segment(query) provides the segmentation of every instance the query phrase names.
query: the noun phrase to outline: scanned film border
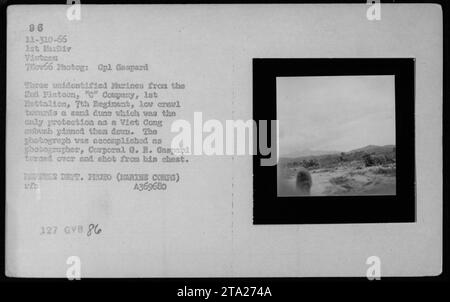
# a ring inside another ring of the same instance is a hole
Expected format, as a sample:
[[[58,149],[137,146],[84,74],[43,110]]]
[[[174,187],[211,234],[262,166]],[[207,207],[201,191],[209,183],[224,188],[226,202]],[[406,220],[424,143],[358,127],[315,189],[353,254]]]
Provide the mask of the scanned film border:
[[[253,110],[254,120],[279,119],[277,141],[270,142],[278,145],[278,166],[260,166],[260,160],[265,157],[260,154],[254,157],[253,167],[254,175],[254,198],[253,223],[259,224],[350,223],[414,222],[416,218],[415,207],[414,107],[414,58],[382,59],[253,59]],[[290,80],[290,97],[278,99],[280,82]],[[310,81],[303,88],[303,100],[295,96],[300,94],[297,87],[301,81]],[[301,119],[308,110],[316,110],[309,114],[309,124]],[[329,151],[307,149],[316,146],[325,146]],[[315,128],[315,135],[321,133],[323,137],[315,137],[306,131]],[[280,106],[286,106],[283,116],[278,116]],[[343,126],[347,127],[334,136],[328,136]],[[301,101],[308,104],[309,108],[301,111]],[[348,86],[339,93],[336,84]],[[375,136],[371,144],[369,134]],[[358,100],[353,94],[361,94]],[[295,104],[285,104],[281,102],[295,102]],[[354,145],[364,142],[368,143],[360,146]],[[270,105],[262,106],[263,101]],[[285,140],[286,133],[291,136]],[[333,107],[338,105],[341,111]],[[294,129],[301,126],[305,129]],[[356,131],[361,132],[355,136]]]

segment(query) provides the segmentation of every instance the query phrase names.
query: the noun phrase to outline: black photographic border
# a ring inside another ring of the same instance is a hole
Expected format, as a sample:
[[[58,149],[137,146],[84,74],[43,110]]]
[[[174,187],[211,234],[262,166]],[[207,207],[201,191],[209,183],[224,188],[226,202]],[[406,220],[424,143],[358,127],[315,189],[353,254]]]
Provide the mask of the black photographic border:
[[[276,77],[328,76],[344,76],[395,75],[395,109],[397,170],[396,195],[336,196],[299,196],[281,197],[277,196],[277,166],[261,166],[260,159],[270,157],[259,154],[253,156],[254,189],[253,202],[253,224],[327,224],[350,223],[412,223],[416,221],[415,158],[415,123],[414,116],[415,58],[332,58],[328,59],[318,58],[254,58],[253,63],[253,117],[254,121],[277,120]],[[276,146],[277,142],[271,142],[270,135],[272,128],[268,122],[268,141],[270,146]]]

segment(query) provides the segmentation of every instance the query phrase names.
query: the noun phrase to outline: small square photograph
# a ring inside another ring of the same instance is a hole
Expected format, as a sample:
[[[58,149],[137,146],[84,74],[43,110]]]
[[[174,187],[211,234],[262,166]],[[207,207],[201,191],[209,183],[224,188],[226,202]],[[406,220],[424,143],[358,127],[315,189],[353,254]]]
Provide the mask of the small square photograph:
[[[277,170],[277,193],[279,197],[301,196],[396,195],[395,79],[394,75],[323,76],[276,77],[277,107],[277,118],[279,122],[279,135],[278,139],[279,159]]]

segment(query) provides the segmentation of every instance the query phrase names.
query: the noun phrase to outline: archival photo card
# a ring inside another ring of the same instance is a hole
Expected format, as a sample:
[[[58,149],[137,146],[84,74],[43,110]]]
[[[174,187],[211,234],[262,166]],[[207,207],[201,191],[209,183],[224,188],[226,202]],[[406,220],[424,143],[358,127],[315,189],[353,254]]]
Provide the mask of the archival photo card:
[[[4,97],[6,133],[5,164],[5,256],[4,275],[8,278],[62,278],[70,280],[108,278],[181,278],[213,278],[265,280],[269,278],[373,277],[373,258],[381,261],[381,277],[434,276],[441,274],[443,249],[442,146],[442,12],[438,6],[410,4],[382,4],[382,20],[367,19],[368,4],[230,4],[86,5],[8,5],[3,56],[6,67]],[[190,295],[187,283],[165,295]],[[208,287],[213,290],[205,298],[221,295],[220,287]]]
[[[277,187],[278,196],[320,196],[361,195],[396,195],[396,155],[395,132],[395,82],[394,75],[385,75],[367,76],[358,76],[277,77],[277,115],[279,122],[279,147],[280,157],[278,165]]]

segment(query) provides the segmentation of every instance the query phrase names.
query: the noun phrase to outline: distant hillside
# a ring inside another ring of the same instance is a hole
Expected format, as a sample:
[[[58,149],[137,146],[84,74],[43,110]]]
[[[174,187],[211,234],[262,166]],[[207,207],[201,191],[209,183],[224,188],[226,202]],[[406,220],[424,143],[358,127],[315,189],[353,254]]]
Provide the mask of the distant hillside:
[[[316,168],[331,167],[345,162],[362,161],[364,156],[368,154],[375,156],[380,156],[395,162],[396,155],[395,150],[395,145],[375,146],[377,145],[369,145],[364,147],[352,150],[348,152],[338,152],[330,154],[299,156],[294,158],[286,157],[280,157],[280,164],[292,167],[301,166],[308,168]]]
[[[373,145],[369,145],[364,147],[352,150],[348,152],[346,152],[347,154],[359,152],[365,152],[370,154],[374,153],[372,154],[388,153],[393,151],[393,148],[395,148],[395,145],[389,145],[379,146]]]

